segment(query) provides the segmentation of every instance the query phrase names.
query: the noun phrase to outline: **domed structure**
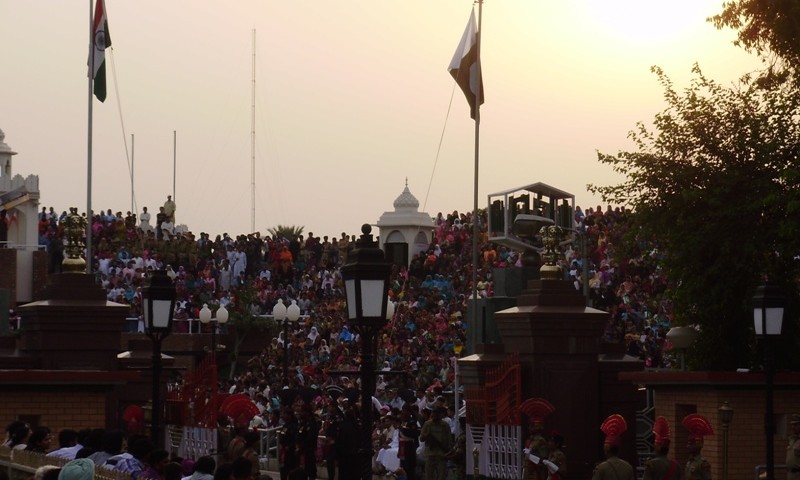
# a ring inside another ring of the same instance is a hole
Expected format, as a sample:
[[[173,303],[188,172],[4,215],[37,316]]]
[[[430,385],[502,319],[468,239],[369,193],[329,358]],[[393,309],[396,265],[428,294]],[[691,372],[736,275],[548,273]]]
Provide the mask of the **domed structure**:
[[[426,250],[430,244],[435,227],[433,219],[430,215],[419,211],[419,200],[410,192],[407,179],[405,188],[393,203],[394,211],[384,213],[377,222],[381,247],[386,253],[387,259],[396,264],[408,266],[412,257],[418,253]]]
[[[407,210],[412,211],[417,211],[419,206],[419,202],[415,196],[411,193],[408,187],[407,180],[405,187],[403,191],[396,199],[393,204],[395,211],[403,211]]]

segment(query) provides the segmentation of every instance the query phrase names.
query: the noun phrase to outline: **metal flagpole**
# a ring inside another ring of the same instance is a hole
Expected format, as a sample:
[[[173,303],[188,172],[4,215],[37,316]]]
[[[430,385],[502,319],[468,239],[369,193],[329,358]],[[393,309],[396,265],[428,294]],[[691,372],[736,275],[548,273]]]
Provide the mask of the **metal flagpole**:
[[[174,129],[173,134],[173,191],[172,198],[173,202],[177,202],[176,195],[176,132]]]
[[[86,213],[87,217],[86,234],[86,274],[92,274],[92,205],[91,201],[92,197],[92,154],[93,104],[94,58],[95,57],[94,32],[93,1],[89,0],[89,61],[88,84],[88,117],[87,140],[87,206]]]
[[[256,75],[256,30],[252,29],[252,76],[251,99],[251,180],[251,233],[255,233],[255,115]]]
[[[479,146],[481,90],[480,83],[476,93],[475,104],[474,173],[473,200],[473,230],[472,234],[473,238],[472,247],[473,253],[472,258],[473,262],[472,283],[473,312],[476,327],[478,324],[478,305],[477,272],[479,264],[478,245],[478,237],[479,233],[478,220],[478,196],[479,174]],[[477,65],[477,77],[481,83],[481,65],[480,54],[481,34],[482,6],[483,0],[477,0],[478,6],[478,31],[476,37]],[[478,343],[483,343],[486,341],[485,336],[485,326],[479,329]],[[485,319],[481,318],[481,326]]]
[[[134,199],[134,159],[135,161],[134,152],[134,134],[131,134],[131,213],[136,214]]]

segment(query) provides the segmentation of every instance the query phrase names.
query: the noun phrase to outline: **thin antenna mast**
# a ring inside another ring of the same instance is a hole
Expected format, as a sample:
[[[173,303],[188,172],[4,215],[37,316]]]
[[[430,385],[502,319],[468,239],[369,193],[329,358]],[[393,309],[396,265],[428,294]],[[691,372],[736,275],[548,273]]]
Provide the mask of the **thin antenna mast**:
[[[255,146],[255,113],[256,75],[256,30],[252,29],[252,75],[251,98],[251,184],[251,233],[255,233]]]
[[[136,215],[136,210],[134,200],[134,177],[135,173],[134,166],[134,162],[135,158],[134,153],[134,134],[131,134],[131,213]]]

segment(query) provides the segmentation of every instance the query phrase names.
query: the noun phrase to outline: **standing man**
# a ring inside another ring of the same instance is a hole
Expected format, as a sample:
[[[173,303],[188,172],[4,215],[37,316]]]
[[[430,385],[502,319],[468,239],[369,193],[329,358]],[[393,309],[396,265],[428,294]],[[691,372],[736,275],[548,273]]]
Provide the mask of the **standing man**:
[[[164,211],[168,218],[170,222],[175,223],[175,215],[176,205],[171,196],[172,195],[168,195],[167,200],[163,205]]]
[[[425,460],[424,480],[445,480],[447,473],[447,454],[451,450],[453,441],[450,426],[443,419],[446,412],[446,408],[437,404],[433,409],[431,418],[421,427],[420,440],[425,442],[426,448],[425,455],[426,461]]]
[[[800,480],[800,414],[792,414],[790,422],[792,433],[789,438],[787,449],[786,461],[788,476],[788,480]]]
[[[669,425],[665,417],[659,415],[654,423],[653,432],[655,437],[654,441],[656,449],[656,453],[654,457],[646,462],[643,480],[681,480],[682,473],[675,460],[670,460],[668,457],[670,442],[670,430]]]
[[[627,423],[621,415],[617,414],[613,414],[605,419],[601,426],[601,430],[606,436],[604,443],[604,453],[607,459],[598,465],[593,472],[592,480],[635,480],[633,467],[627,462],[618,457],[618,451],[621,444],[621,436],[627,429]]]
[[[689,436],[687,447],[689,457],[686,464],[684,476],[685,480],[711,480],[711,468],[709,462],[701,456],[704,436],[713,435],[713,429],[707,419],[701,415],[697,414],[689,414],[682,421],[683,426],[689,431]]]

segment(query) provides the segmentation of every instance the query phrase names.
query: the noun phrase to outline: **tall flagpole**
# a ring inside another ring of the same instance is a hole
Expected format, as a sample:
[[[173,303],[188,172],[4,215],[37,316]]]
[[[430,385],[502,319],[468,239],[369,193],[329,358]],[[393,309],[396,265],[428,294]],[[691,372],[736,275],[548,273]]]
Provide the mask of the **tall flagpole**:
[[[481,89],[480,85],[475,94],[475,104],[474,169],[473,204],[473,230],[472,235],[473,239],[472,246],[473,253],[472,258],[473,262],[472,281],[472,291],[475,325],[481,325],[477,335],[479,343],[485,343],[485,325],[482,325],[486,318],[481,318],[481,322],[477,322],[479,313],[478,304],[477,271],[479,266],[478,243],[479,228],[478,223],[478,196],[479,174],[479,154]],[[478,6],[478,29],[476,37],[477,65],[477,78],[482,80],[481,69],[481,51],[480,47],[482,30],[481,26],[482,16],[482,6],[483,0],[477,0]]]
[[[176,153],[176,129],[173,132],[173,191],[172,198],[173,202],[177,202],[176,195],[176,164],[177,160]],[[174,218],[173,221],[174,223]]]
[[[252,76],[251,99],[251,185],[251,233],[255,233],[255,119],[256,69],[256,30],[252,29]]]
[[[89,59],[88,86],[88,112],[87,145],[87,202],[86,213],[87,217],[86,236],[86,274],[92,274],[92,202],[92,148],[93,142],[92,138],[93,120],[93,97],[94,56],[94,33],[93,0],[89,0]]]
[[[131,134],[131,213],[135,215],[136,213],[135,205],[134,186],[134,173],[135,175],[134,164],[135,159],[134,150],[135,146],[134,139],[134,134]]]

